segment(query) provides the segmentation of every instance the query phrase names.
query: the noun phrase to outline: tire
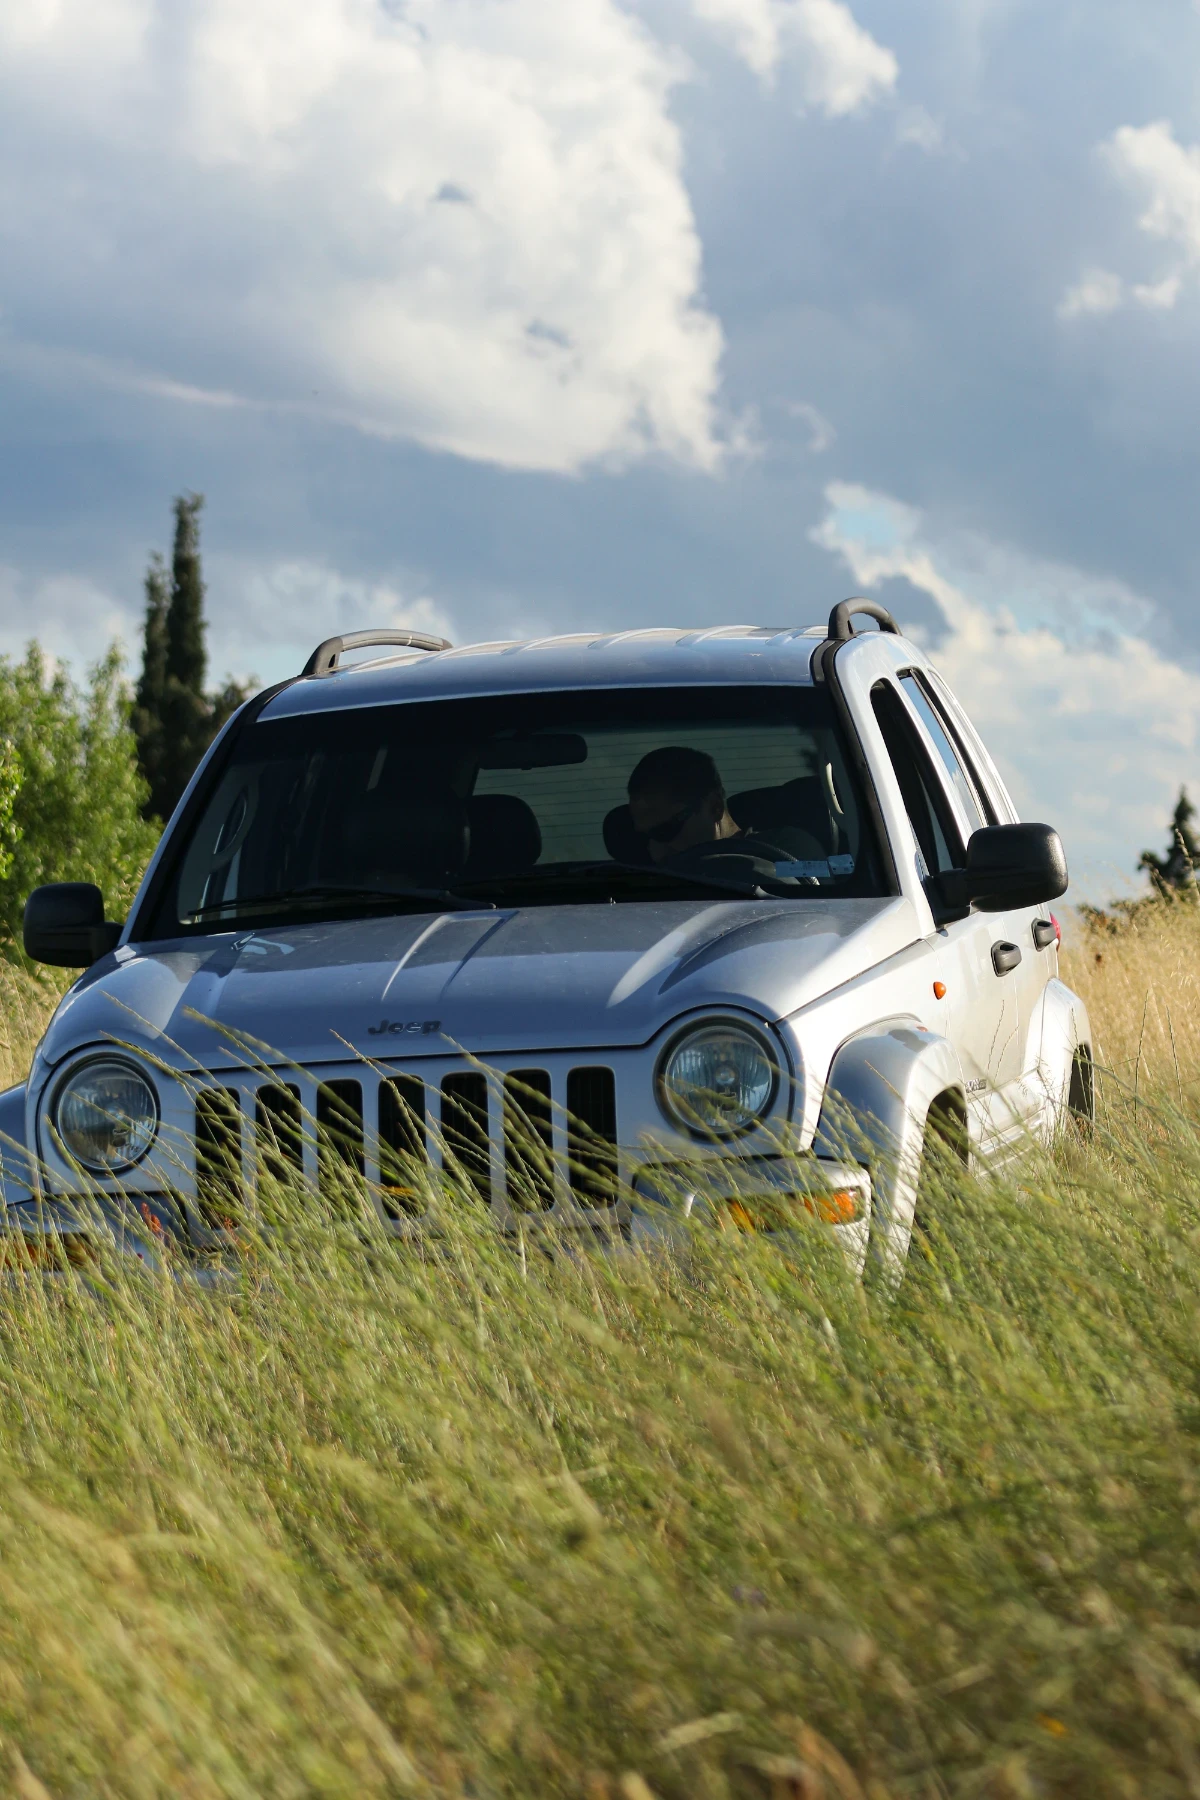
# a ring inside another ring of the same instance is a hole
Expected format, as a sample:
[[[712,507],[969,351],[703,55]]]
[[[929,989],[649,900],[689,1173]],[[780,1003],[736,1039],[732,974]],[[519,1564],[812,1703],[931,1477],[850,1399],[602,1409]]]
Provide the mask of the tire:
[[[1096,1107],[1094,1068],[1091,1052],[1087,1046],[1081,1046],[1074,1052],[1068,1088],[1066,1123],[1069,1130],[1082,1139],[1090,1138],[1095,1125]]]

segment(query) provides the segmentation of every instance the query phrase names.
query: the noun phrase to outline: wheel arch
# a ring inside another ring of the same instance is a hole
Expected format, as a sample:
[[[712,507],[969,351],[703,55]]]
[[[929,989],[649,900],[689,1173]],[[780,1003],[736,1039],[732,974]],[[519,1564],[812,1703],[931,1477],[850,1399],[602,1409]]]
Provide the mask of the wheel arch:
[[[1072,1090],[1077,1061],[1081,1056],[1086,1058],[1090,1074],[1095,1065],[1091,1026],[1083,1000],[1057,977],[1051,977],[1042,993],[1036,1081],[1043,1101],[1043,1115],[1047,1132],[1051,1134],[1063,1125],[1074,1108]],[[1089,1098],[1094,1098],[1094,1089],[1089,1081]]]
[[[859,1161],[870,1166],[872,1178],[872,1258],[899,1269],[907,1255],[926,1129],[930,1119],[966,1153],[968,1111],[960,1066],[950,1041],[911,1020],[896,1020],[874,1025],[846,1040],[835,1054],[826,1082],[813,1148],[818,1155]]]

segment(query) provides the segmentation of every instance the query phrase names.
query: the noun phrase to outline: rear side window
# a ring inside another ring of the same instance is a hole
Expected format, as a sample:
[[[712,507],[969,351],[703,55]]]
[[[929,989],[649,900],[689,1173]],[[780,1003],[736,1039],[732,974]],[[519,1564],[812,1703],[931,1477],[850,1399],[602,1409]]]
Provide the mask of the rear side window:
[[[895,688],[888,682],[878,682],[871,693],[872,705],[924,864],[924,879],[962,866],[963,858],[959,833],[925,747]]]
[[[943,718],[935,700],[912,671],[900,676],[900,685],[924,726],[935,751],[943,765],[962,810],[970,834],[990,823],[989,810],[982,789],[952,734],[952,729]]]

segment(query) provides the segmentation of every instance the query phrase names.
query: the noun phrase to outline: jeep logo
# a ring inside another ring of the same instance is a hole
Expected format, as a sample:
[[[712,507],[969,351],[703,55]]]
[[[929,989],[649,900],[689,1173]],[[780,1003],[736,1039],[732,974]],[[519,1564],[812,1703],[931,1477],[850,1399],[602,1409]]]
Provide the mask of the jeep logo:
[[[440,1031],[441,1019],[430,1020],[390,1021],[385,1017],[378,1025],[368,1028],[368,1035],[397,1035],[405,1033],[428,1035]]]

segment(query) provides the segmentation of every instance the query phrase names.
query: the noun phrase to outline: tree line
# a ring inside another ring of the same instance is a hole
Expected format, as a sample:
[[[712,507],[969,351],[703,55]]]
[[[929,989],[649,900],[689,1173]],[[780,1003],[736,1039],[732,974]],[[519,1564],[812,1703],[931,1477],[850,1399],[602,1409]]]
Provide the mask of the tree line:
[[[122,917],[159,835],[212,738],[250,691],[234,682],[209,693],[204,587],[199,532],[203,496],[185,493],[174,501],[174,535],[170,563],[159,553],[152,554],[146,576],[141,671],[132,694],[123,675],[121,652],[115,644],[81,682],[61,663],[51,663],[34,642],[20,660],[0,658],[0,953],[19,960],[22,906],[32,887],[52,880],[93,880],[105,894],[110,917]]]

